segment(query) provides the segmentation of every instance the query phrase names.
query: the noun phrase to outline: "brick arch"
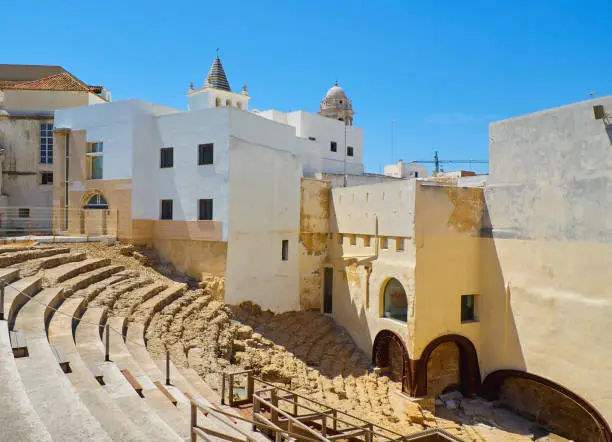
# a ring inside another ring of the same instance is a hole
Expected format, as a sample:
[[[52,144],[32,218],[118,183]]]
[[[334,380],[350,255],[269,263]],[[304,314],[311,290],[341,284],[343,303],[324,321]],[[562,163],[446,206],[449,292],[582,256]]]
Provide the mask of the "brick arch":
[[[448,342],[452,342],[456,344],[459,350],[460,389],[465,396],[471,396],[477,394],[480,388],[481,380],[477,352],[474,345],[469,339],[463,336],[454,334],[449,334],[438,337],[429,343],[422,353],[420,359],[412,361],[414,366],[413,381],[414,381],[412,394],[415,396],[427,396],[427,363],[433,351],[441,344]]]
[[[379,367],[383,367],[388,366],[391,361],[389,359],[390,354],[389,350],[393,344],[397,346],[401,349],[402,355],[401,372],[402,392],[409,392],[411,389],[411,380],[409,367],[410,359],[406,345],[400,335],[392,331],[386,329],[381,331],[376,335],[373,346],[372,357],[372,365]]]
[[[525,379],[534,382],[539,385],[552,389],[557,393],[568,399],[575,404],[587,414],[594,422],[599,432],[600,441],[612,442],[612,432],[609,425],[600,413],[587,401],[580,396],[565,387],[550,380],[531,373],[518,370],[505,369],[494,371],[487,376],[482,384],[480,393],[482,397],[488,400],[495,400],[499,399],[502,386],[506,380],[513,378]]]

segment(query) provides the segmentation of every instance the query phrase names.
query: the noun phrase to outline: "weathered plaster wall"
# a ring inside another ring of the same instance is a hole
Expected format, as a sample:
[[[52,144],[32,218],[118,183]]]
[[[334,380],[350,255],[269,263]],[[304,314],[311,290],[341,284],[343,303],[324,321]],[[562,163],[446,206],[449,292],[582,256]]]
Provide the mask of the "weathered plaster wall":
[[[300,308],[304,310],[321,308],[323,264],[327,258],[327,241],[329,229],[330,182],[311,179],[302,178],[301,185],[300,213],[299,255],[300,285]]]
[[[454,386],[457,387],[460,383],[460,374],[459,349],[456,343],[452,342],[445,342],[436,347],[429,357],[427,364],[427,393],[429,397],[436,397],[442,393],[445,388]]]
[[[219,241],[206,241],[186,239],[165,239],[157,238],[153,240],[153,245],[158,252],[162,260],[171,262],[178,271],[184,273],[193,278],[200,280],[209,275],[218,276],[225,275],[226,270],[227,250],[227,243]]]
[[[492,124],[490,128],[491,172],[485,194],[494,237],[483,242],[482,293],[485,298],[499,300],[484,312],[483,321],[482,367],[485,373],[502,368],[518,368],[554,381],[581,396],[596,407],[608,421],[612,421],[612,382],[612,361],[606,357],[612,347],[610,328],[612,312],[612,225],[610,192],[612,184],[611,128],[601,120],[594,120],[592,105],[603,104],[609,114],[612,109],[612,97],[605,97]],[[489,316],[502,319],[485,324],[484,318]]]
[[[237,134],[230,139],[229,223],[227,261],[226,302],[232,304],[250,300],[263,308],[279,312],[299,309],[299,259],[300,187],[301,169],[299,161],[290,153],[263,145],[248,142]],[[288,241],[288,260],[282,261],[281,255],[283,239]]]
[[[328,243],[329,263],[324,264],[334,267],[333,296],[333,315],[337,322],[347,329],[360,347],[367,353],[371,353],[374,340],[379,331],[386,329],[393,331],[400,335],[406,344],[410,344],[414,319],[415,275],[416,253],[414,239],[415,180],[403,180],[395,182],[364,186],[331,189],[331,236]],[[408,323],[383,316],[383,297],[386,284],[390,278],[395,278],[401,283],[407,295],[408,311]],[[402,240],[403,250],[396,250],[396,237]],[[379,239],[375,238],[377,218]],[[368,237],[371,244],[366,246]]]
[[[415,227],[416,231],[416,290],[418,295],[416,301],[415,332],[411,357],[417,359],[428,344],[437,337],[448,334],[458,334],[467,337],[478,349],[480,333],[480,322],[461,323],[461,295],[479,294],[479,236],[484,207],[484,202],[481,188],[463,188],[420,182],[417,186]]]
[[[59,91],[23,90],[4,90],[4,108],[14,110],[26,110],[53,111],[73,107],[90,105],[90,101],[104,102],[104,100],[91,93],[85,92]],[[95,97],[90,100],[90,96]]]

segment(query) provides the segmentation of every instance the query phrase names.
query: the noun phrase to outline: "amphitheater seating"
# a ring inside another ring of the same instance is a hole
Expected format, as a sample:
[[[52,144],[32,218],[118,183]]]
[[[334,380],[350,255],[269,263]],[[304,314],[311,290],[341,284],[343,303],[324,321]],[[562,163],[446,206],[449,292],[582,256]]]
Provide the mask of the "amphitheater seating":
[[[109,259],[89,258],[82,252],[73,252],[67,247],[22,247],[0,246],[0,280],[6,283],[4,302],[5,321],[0,321],[0,381],[5,388],[0,389],[0,398],[6,406],[0,416],[0,438],[9,433],[12,440],[33,441],[70,440],[162,441],[189,440],[190,396],[216,407],[216,395],[193,370],[171,367],[171,385],[165,385],[165,361],[153,361],[145,347],[144,332],[153,315],[183,294],[187,286],[178,283],[162,284],[153,281],[148,277],[112,264]],[[227,418],[219,419],[199,413],[198,423],[236,437],[241,437],[231,426],[236,425]],[[28,351],[20,358],[14,357],[10,334],[20,337],[18,345]],[[253,440],[269,440],[241,422],[241,431],[250,433]],[[105,328],[109,325],[110,361],[105,360]],[[223,440],[212,436],[209,440]]]

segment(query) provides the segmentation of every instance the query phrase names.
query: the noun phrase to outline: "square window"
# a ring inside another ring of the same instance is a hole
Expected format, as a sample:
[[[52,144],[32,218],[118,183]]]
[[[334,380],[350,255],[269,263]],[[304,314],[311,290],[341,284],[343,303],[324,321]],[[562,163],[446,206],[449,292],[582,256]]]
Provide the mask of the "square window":
[[[213,199],[199,199],[198,202],[198,220],[213,220]]]
[[[354,156],[354,148],[351,146],[347,146],[347,156],[351,156],[350,157]]]
[[[288,240],[282,240],[282,261],[287,261],[288,259],[288,248],[289,244]]]
[[[398,237],[396,239],[396,251],[403,251],[404,249],[404,238]]]
[[[388,238],[384,236],[382,237],[381,238],[381,249],[388,249]]]
[[[167,200],[161,200],[161,208],[160,219],[163,220],[172,220],[173,218],[173,200],[169,199]]]
[[[173,167],[173,147],[164,147],[166,148],[161,148],[160,153],[160,167],[163,168],[169,168]]]
[[[200,144],[198,150],[198,165],[209,165],[213,164],[213,143],[209,143],[207,144]]]
[[[30,216],[30,209],[28,208],[19,208],[18,211],[18,217],[21,218],[29,218]]]
[[[90,153],[103,153],[103,143],[101,142],[90,143]]]
[[[461,322],[469,322],[477,320],[476,303],[476,295],[461,295]]]
[[[337,152],[337,142],[333,141],[331,141],[330,146],[330,150],[333,152]]]
[[[363,239],[364,243],[364,247],[370,247],[371,245],[371,236],[369,235],[365,235]]]
[[[41,185],[48,185],[53,184],[53,173],[51,172],[42,172],[41,175]]]
[[[350,245],[355,246],[356,244],[356,235],[352,234],[354,235],[350,235]]]

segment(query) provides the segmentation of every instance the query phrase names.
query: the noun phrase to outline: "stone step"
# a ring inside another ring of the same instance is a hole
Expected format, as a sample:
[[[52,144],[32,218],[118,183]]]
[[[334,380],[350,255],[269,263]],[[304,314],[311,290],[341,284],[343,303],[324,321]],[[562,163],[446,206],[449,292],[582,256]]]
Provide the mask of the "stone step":
[[[24,333],[28,347],[28,357],[17,359],[16,364],[24,386],[32,404],[54,440],[88,441],[93,440],[112,440],[106,433],[80,398],[75,388],[67,378],[58,363],[47,339],[45,328],[45,314],[51,308],[57,307],[63,300],[62,288],[48,288],[37,293],[19,312],[15,321],[15,327]]]
[[[60,254],[40,259],[39,265],[41,269],[49,269],[66,263],[82,261],[86,259],[86,253],[81,252],[79,253],[68,253]]]
[[[115,304],[124,294],[128,292],[150,284],[153,280],[148,277],[142,277],[138,276],[136,277],[132,277],[122,282],[115,285],[100,293],[98,297],[94,300],[94,304],[101,307],[113,308]]]
[[[3,245],[5,246],[0,246],[0,254],[11,253],[16,252],[33,249],[33,247],[31,246],[21,246]]]
[[[135,321],[143,323],[146,329],[152,319],[154,314],[160,311],[175,300],[182,296],[187,288],[187,284],[178,284],[172,285],[163,291],[139,305],[134,309],[129,318]]]
[[[114,362],[104,362],[104,345],[102,339],[102,328],[106,322],[106,308],[93,307],[86,310],[76,328],[75,333],[76,346],[81,358],[96,364],[103,373],[105,384],[103,388],[128,417],[152,440],[182,440],[165,421],[161,419],[153,409],[134,390]]]
[[[113,306],[113,314],[117,316],[127,316],[133,312],[137,307],[161,292],[167,288],[167,284],[154,282],[153,283],[129,292],[117,300]]]
[[[125,270],[120,272],[119,272],[112,275],[107,278],[93,284],[82,289],[75,291],[72,296],[87,298],[87,303],[93,300],[106,290],[110,290],[115,286],[129,279],[133,278],[132,271]]]
[[[116,441],[145,441],[150,440],[123,411],[107,393],[94,377],[87,363],[80,357],[73,339],[73,316],[80,318],[86,300],[82,298],[68,298],[60,307],[58,311],[51,319],[49,326],[49,342],[60,347],[70,362],[71,373],[66,376],[73,384],[83,401],[110,437]]]
[[[40,289],[42,285],[42,278],[34,276],[32,277],[22,278],[5,287],[4,309],[5,317],[8,321],[9,329],[12,330],[13,328],[14,321],[19,310],[29,301],[30,297]]]
[[[0,270],[0,280],[4,281],[6,283],[11,283],[19,278],[19,269],[15,268],[3,268],[1,269]]]
[[[63,281],[60,285],[68,290],[72,292],[85,288],[95,283],[103,280],[115,274],[124,270],[124,266],[116,265],[109,265],[94,269],[90,271],[82,273],[72,278]]]
[[[71,250],[67,248],[33,248],[21,251],[4,253],[0,255],[0,267],[5,267],[33,259],[41,258],[64,253],[67,253]]]
[[[8,325],[6,321],[0,321],[0,386],[0,402],[5,405],[0,414],[0,433],[15,441],[32,442],[37,441],[52,442],[52,438],[34,409],[19,375],[15,360],[13,356],[9,339]]]
[[[107,258],[91,258],[83,261],[64,264],[44,272],[44,279],[47,285],[51,286],[60,283],[76,276],[82,273],[88,272],[92,270],[110,265],[111,260]]]
[[[132,356],[127,347],[124,341],[123,331],[127,322],[127,317],[109,317],[108,322],[110,326],[110,359],[122,370],[128,370],[129,372],[142,387],[142,395],[151,408],[178,434],[184,438],[188,438],[189,415],[180,413],[179,411],[154,384],[151,379]]]

